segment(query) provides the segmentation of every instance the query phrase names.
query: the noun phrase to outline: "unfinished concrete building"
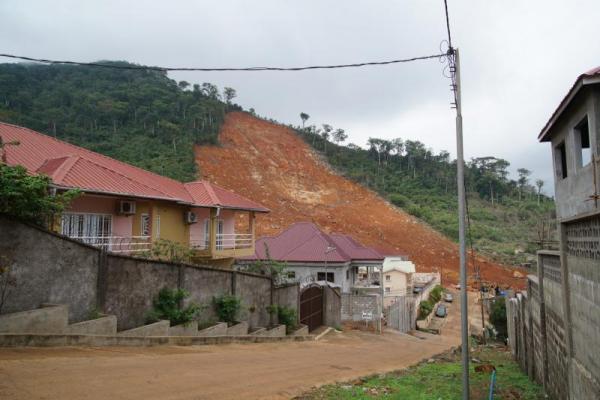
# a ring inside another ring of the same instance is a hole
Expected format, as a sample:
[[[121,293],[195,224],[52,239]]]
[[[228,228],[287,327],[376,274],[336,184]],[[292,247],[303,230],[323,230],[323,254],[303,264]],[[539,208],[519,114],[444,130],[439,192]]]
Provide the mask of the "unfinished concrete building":
[[[507,303],[510,345],[516,358],[533,379],[543,384],[550,399],[600,399],[600,131],[600,67],[580,75],[540,133],[538,140],[550,143],[553,157],[556,208],[560,243],[558,251],[539,251],[537,276],[529,276],[527,293],[521,293]]]

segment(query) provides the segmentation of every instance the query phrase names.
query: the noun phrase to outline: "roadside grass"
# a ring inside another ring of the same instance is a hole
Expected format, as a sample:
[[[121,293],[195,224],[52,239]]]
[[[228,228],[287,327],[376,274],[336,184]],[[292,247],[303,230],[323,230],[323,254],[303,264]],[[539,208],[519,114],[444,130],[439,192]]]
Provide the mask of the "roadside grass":
[[[307,393],[297,398],[299,400],[338,399],[343,400],[367,399],[428,400],[460,400],[462,396],[462,384],[460,354],[454,352],[444,354],[428,361],[401,371],[380,375],[375,375],[350,382],[324,386]],[[490,364],[496,367],[496,381],[494,399],[527,400],[543,399],[542,387],[528,380],[528,376],[521,372],[518,366],[511,358],[510,351],[504,347],[480,346],[471,353],[471,357],[481,362],[470,364],[471,399],[488,399],[491,372],[475,372],[475,366]]]

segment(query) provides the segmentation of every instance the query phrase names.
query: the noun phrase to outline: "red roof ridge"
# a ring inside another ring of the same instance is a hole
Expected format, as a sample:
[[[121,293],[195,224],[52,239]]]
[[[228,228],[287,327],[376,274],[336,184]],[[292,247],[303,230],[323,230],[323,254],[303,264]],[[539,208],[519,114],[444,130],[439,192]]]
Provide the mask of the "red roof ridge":
[[[0,121],[0,124],[7,125],[27,131],[36,135],[45,137],[62,145],[65,145],[72,148],[78,152],[91,153],[104,159],[110,162],[115,162],[124,167],[128,168],[132,168],[144,173],[154,175],[178,184],[182,184],[182,182],[176,180],[144,169],[136,166],[88,149],[57,138],[52,136],[41,133],[29,128]],[[144,186],[160,192],[166,194],[161,190],[144,184]],[[102,167],[112,172],[118,172],[103,166]],[[86,158],[86,160],[92,162],[97,165],[101,165]],[[81,157],[84,158],[81,154],[76,154]],[[119,173],[119,175],[124,176],[123,174]],[[171,196],[167,194],[167,196]]]
[[[64,179],[67,175],[72,167],[78,162],[80,156],[76,155],[68,155],[54,160],[63,159],[56,167],[50,176],[51,176],[53,182],[58,184],[62,183]],[[46,165],[46,162],[52,161],[52,159],[47,159],[43,165]]]

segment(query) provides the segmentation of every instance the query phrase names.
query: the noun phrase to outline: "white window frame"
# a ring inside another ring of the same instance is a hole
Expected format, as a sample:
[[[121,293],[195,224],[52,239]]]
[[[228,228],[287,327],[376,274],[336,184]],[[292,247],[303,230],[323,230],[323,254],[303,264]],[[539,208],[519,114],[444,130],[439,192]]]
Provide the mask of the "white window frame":
[[[62,214],[61,219],[61,233],[66,236],[73,238],[83,238],[83,242],[92,244],[98,242],[98,238],[107,238],[106,241],[112,236],[113,219],[111,214],[99,213],[89,213],[67,212]],[[68,229],[65,225],[68,218]],[[106,221],[108,221],[108,228],[106,229]],[[79,218],[79,221],[75,221],[74,218]],[[96,225],[95,229],[92,229],[94,224]],[[77,230],[76,234],[74,234],[73,230]],[[103,241],[104,239],[99,240]]]
[[[150,215],[149,213],[142,213],[140,216],[140,235],[143,236],[151,236],[151,232],[152,227]]]

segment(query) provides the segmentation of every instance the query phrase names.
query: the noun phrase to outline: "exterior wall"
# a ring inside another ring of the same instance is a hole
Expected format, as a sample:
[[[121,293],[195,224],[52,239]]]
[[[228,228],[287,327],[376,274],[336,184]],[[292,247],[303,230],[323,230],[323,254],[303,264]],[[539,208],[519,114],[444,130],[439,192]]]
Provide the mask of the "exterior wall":
[[[148,214],[150,217],[150,232],[152,232],[152,216],[151,212],[152,210],[150,202],[146,201],[136,201],[136,214],[132,218],[132,236],[142,236],[141,227],[141,218],[142,214]]]
[[[68,212],[79,213],[89,213],[108,214],[112,216],[112,236],[120,236],[127,237],[132,236],[132,225],[134,216],[118,215],[119,198],[115,197],[106,197],[83,194],[83,195],[73,200],[68,209]]]
[[[326,270],[325,265],[307,265],[287,264],[285,271],[295,271],[295,277],[292,281],[303,283],[309,282],[312,278],[316,281],[319,272],[326,273],[334,273],[334,284],[340,285],[343,293],[350,293],[352,286],[352,273],[350,265],[328,265]],[[349,279],[346,278],[348,270]]]
[[[409,275],[400,271],[393,270],[384,273],[384,277],[383,281],[384,287],[384,306],[387,307],[392,303],[394,297],[399,296],[404,296],[408,294],[409,288],[409,284],[410,280]],[[388,282],[387,277],[389,276],[390,280]]]
[[[567,284],[569,313],[571,325],[572,355],[573,359],[571,372],[572,380],[571,390],[577,391],[575,398],[592,398],[587,395],[594,393],[596,398],[600,397],[600,360],[599,356],[600,348],[600,213],[594,217],[587,218],[574,222],[566,224],[566,264],[568,271],[568,280]]]
[[[43,302],[68,305],[71,322],[84,321],[93,310],[116,315],[119,330],[129,329],[144,324],[146,313],[152,309],[152,300],[163,287],[187,289],[191,295],[185,302],[193,301],[202,307],[200,321],[217,320],[212,306],[213,297],[223,294],[234,294],[241,298],[244,309],[239,318],[248,321],[251,327],[267,326],[271,323],[268,307],[275,300],[270,278],[262,276],[207,267],[148,260],[105,253],[96,248],[0,216],[0,253],[10,267],[10,275],[16,279],[17,285],[8,296],[2,314],[37,309]]]
[[[558,219],[562,220],[595,211],[594,201],[586,201],[594,192],[594,179],[592,162],[580,168],[578,164],[579,155],[575,152],[576,146],[575,127],[587,114],[588,118],[590,135],[590,147],[595,153],[596,160],[599,160],[600,150],[600,89],[584,91],[580,97],[570,105],[561,121],[554,128],[552,134],[552,152],[555,175],[555,197]],[[554,152],[555,148],[561,141],[565,142],[566,148],[568,177],[564,179],[556,174],[559,168]],[[600,173],[597,177],[600,181]],[[598,162],[596,168],[598,169]]]
[[[206,208],[200,208],[196,207],[191,210],[196,213],[198,222],[190,225],[190,243],[205,243],[205,233],[204,228],[205,220],[210,220],[210,209]]]
[[[184,222],[184,213],[188,208],[164,202],[158,202],[153,204],[152,211],[153,239],[165,239],[187,245],[189,242],[189,225]],[[158,231],[157,217],[160,217],[160,231]]]

